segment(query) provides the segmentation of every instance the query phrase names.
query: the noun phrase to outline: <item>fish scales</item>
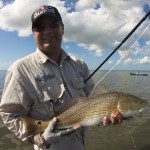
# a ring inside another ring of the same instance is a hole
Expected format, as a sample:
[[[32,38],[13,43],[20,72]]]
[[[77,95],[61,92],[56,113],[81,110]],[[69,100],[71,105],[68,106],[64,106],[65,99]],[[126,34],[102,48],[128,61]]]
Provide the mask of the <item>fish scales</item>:
[[[86,98],[80,98],[80,101],[75,105],[71,108],[66,111],[60,115],[58,116],[59,120],[58,127],[69,127],[78,123],[79,123],[84,126],[91,125],[97,123],[97,124],[102,122],[102,118],[107,115],[110,115],[112,112],[117,113],[119,112],[118,108],[118,101],[126,95],[122,93],[114,92],[115,93],[110,93],[102,94],[97,97],[94,97],[92,100],[91,97]],[[90,122],[91,124],[88,123]],[[99,117],[99,121],[98,119]],[[93,123],[92,121],[93,119]]]
[[[110,92],[108,93],[92,95],[88,97],[82,97],[77,99],[76,103],[75,103],[65,111],[57,116],[59,119],[57,126],[57,129],[67,128],[72,127],[75,125],[79,124],[83,126],[88,126],[97,125],[101,123],[104,116],[109,116],[109,118],[112,113],[116,115],[121,112],[125,117],[132,115],[138,112],[145,107],[147,107],[147,102],[133,95],[125,93],[119,92]],[[38,120],[28,117],[23,117],[25,118],[21,118],[24,123],[25,127],[24,131],[28,134],[37,134],[43,132],[49,123],[50,120],[46,121]]]

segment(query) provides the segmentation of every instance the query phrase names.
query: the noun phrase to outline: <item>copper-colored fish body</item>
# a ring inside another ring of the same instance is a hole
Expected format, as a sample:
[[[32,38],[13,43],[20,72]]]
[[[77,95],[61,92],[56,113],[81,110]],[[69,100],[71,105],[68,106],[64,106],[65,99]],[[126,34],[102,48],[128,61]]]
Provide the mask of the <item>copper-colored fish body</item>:
[[[146,101],[144,101],[137,97],[133,95],[125,93],[119,92],[111,92],[107,93],[94,95],[92,95],[88,97],[82,97],[77,99],[75,104],[59,115],[55,117],[59,119],[57,127],[59,129],[72,127],[78,124],[82,125],[83,126],[91,126],[101,124],[104,116],[110,116],[113,112],[114,116],[121,112],[125,117],[132,115],[133,115],[138,112],[147,105]],[[50,120],[48,121],[37,120],[32,118],[26,117],[25,118],[21,118],[24,123],[24,129],[27,134],[34,134],[41,133],[44,131],[48,124]]]

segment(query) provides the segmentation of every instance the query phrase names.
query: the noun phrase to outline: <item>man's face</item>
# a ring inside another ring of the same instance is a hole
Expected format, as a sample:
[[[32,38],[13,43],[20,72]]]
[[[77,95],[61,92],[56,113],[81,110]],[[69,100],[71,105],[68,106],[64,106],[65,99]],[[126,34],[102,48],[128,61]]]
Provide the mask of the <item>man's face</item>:
[[[44,15],[46,16],[42,16],[35,21],[37,22],[34,22],[32,29],[35,40],[36,43],[39,49],[44,53],[48,55],[55,53],[58,53],[56,52],[60,51],[61,47],[62,36],[64,33],[64,27],[62,22],[58,22],[55,17]]]

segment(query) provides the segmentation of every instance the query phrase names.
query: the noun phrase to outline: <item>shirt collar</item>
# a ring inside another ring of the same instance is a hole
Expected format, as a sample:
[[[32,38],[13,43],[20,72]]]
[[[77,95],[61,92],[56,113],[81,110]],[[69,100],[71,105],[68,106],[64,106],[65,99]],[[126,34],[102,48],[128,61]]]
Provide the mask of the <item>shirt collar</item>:
[[[42,52],[37,48],[36,51],[37,55],[38,53],[38,58],[40,62],[40,63],[44,64],[49,58]]]
[[[61,64],[64,60],[69,59],[70,59],[70,57],[62,48],[61,55]]]
[[[43,64],[46,63],[47,60],[54,61],[52,60],[47,56],[40,50],[37,48],[36,51],[37,55],[38,53],[38,59],[41,61],[39,62]],[[62,64],[65,59],[70,59],[70,57],[62,48],[61,53],[61,62]]]

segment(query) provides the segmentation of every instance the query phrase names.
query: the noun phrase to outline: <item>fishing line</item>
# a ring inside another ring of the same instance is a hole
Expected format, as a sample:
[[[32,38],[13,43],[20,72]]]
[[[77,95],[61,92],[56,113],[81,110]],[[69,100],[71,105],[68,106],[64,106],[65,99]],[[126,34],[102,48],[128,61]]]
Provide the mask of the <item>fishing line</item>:
[[[107,76],[116,66],[117,65],[124,59],[131,50],[131,49],[135,44],[143,35],[149,27],[150,25],[149,23],[145,29],[135,41],[126,52],[125,54],[124,52],[124,56],[123,54],[122,58],[119,59],[112,67],[104,76],[100,79],[94,87],[94,88]]]
[[[138,150],[137,149],[133,136],[131,136],[131,140],[133,145],[134,150]]]
[[[143,21],[147,20],[146,19],[150,14],[150,9],[149,11],[140,21],[131,31],[131,32],[128,33],[128,34],[121,42],[110,54],[110,56],[109,54],[107,58],[106,56],[106,58],[93,72],[93,73],[88,76],[87,79],[84,80],[84,84],[85,83],[99,70],[108,60],[123,44],[123,42],[124,44],[127,40],[135,31],[143,22]]]

